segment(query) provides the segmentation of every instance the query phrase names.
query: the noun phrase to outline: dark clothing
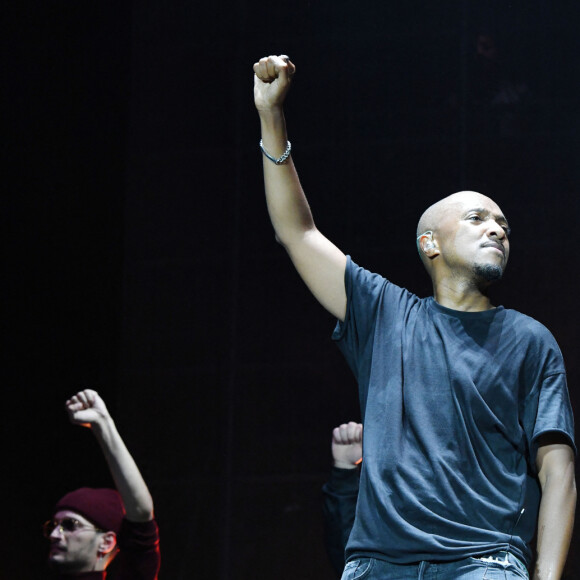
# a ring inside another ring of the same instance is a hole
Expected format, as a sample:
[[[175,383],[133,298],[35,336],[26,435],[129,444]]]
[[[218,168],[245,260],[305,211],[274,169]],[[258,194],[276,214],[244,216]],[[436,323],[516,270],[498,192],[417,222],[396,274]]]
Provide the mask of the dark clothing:
[[[359,469],[344,469],[333,467],[328,481],[322,488],[324,498],[323,505],[325,540],[326,550],[332,565],[340,578],[345,565],[345,549],[354,521],[359,485]]]
[[[111,571],[111,580],[156,580],[160,568],[159,534],[157,523],[153,520],[146,522],[131,522],[125,519],[123,523],[119,537],[119,544],[120,552],[113,564],[115,572]]]
[[[446,562],[421,561],[410,564],[394,564],[377,558],[366,558],[351,560],[347,563],[341,580],[414,580],[529,580],[529,573],[524,563],[510,552],[503,550],[480,557],[472,557]]]
[[[535,532],[540,496],[535,461],[539,435],[557,431],[573,447],[573,423],[562,356],[554,338],[544,326],[523,314],[501,307],[481,312],[460,312],[443,307],[430,298],[422,299],[349,261],[344,278],[348,301],[345,322],[339,323],[333,335],[357,379],[364,427],[363,462],[355,522],[346,549],[347,560],[369,556],[402,565],[420,561],[449,561],[507,550],[529,565],[531,557],[529,544]]]
[[[66,575],[64,574],[58,575],[54,577],[57,580],[103,580],[106,576],[106,572],[85,572],[87,573],[73,574]]]
[[[155,520],[147,522],[133,522],[124,519],[118,538],[119,552],[106,572],[93,572],[69,575],[57,575],[58,580],[157,580],[160,565],[159,536],[158,527]]]

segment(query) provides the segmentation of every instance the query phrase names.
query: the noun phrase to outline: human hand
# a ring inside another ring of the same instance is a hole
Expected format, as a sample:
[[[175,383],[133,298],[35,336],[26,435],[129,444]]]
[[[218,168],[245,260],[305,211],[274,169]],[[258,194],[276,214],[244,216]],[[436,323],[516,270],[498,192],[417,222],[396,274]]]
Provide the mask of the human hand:
[[[260,112],[282,107],[286,95],[289,89],[296,67],[286,55],[274,56],[272,55],[261,59],[253,65],[254,75],[254,99],[256,107]]]
[[[362,445],[363,425],[352,421],[346,424],[342,424],[333,430],[331,446],[334,466],[343,469],[353,469],[359,464],[362,459]]]
[[[66,401],[65,405],[70,421],[74,424],[84,426],[90,428],[107,420],[110,419],[110,415],[103,400],[96,391],[89,389],[84,389]]]

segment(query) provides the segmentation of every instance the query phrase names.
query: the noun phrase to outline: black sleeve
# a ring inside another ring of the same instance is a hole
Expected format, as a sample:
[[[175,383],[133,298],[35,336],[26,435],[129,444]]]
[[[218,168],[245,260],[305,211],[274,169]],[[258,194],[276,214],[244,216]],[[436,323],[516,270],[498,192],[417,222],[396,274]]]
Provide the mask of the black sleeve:
[[[157,580],[160,565],[159,534],[157,523],[153,520],[146,522],[132,522],[125,519],[118,537],[118,543],[120,551],[112,565],[117,565],[115,571],[119,574],[112,576],[112,580],[116,578],[122,580]]]
[[[335,570],[340,577],[345,566],[344,555],[345,547],[354,522],[359,486],[359,469],[342,469],[333,467],[328,481],[323,487],[323,505],[325,544],[328,556]]]

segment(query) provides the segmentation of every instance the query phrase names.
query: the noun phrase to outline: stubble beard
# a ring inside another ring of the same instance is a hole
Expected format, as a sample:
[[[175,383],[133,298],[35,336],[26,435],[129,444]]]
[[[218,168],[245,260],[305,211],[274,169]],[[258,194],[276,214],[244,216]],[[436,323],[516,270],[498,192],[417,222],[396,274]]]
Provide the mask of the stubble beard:
[[[486,264],[475,264],[473,268],[474,273],[477,278],[484,282],[488,282],[488,283],[497,281],[501,279],[503,275],[503,270],[502,266],[498,265]]]

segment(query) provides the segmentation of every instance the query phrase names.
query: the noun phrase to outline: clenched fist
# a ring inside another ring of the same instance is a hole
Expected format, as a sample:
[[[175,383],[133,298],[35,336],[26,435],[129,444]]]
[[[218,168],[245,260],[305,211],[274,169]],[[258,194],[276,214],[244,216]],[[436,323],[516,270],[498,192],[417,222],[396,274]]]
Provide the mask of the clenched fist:
[[[254,75],[254,97],[256,108],[260,111],[267,111],[277,108],[281,108],[291,83],[296,67],[286,55],[270,56],[263,58],[253,65]]]

